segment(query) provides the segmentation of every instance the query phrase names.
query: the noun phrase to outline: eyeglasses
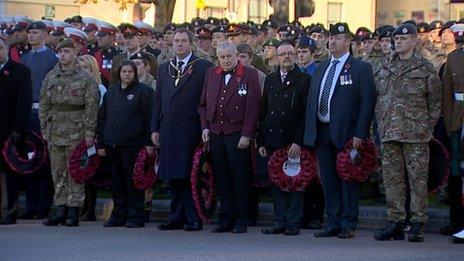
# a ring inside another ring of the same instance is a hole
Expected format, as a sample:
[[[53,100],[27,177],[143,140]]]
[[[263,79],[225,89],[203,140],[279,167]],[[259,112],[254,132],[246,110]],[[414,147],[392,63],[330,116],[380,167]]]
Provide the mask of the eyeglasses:
[[[296,55],[295,52],[281,52],[283,53],[278,53],[277,56],[283,57],[289,55],[287,56],[292,56]]]

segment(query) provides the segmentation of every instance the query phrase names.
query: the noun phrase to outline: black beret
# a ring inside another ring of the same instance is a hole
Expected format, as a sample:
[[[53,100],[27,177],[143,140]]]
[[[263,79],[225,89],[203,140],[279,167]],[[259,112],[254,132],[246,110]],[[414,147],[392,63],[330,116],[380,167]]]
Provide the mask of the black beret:
[[[350,32],[348,24],[346,23],[338,22],[340,23],[332,24],[330,25],[329,34],[330,35],[346,34],[350,34]]]
[[[168,31],[175,31],[177,29],[175,25],[173,23],[169,23],[165,25],[163,29],[163,32],[166,33]]]
[[[447,21],[442,27],[439,32],[439,36],[441,36],[444,30],[449,29],[449,28],[457,23],[455,20],[450,20],[452,21]]]
[[[309,35],[313,33],[318,33],[327,35],[328,33],[328,31],[322,26],[320,25],[316,25],[314,26],[309,30],[307,30],[308,35]]]
[[[146,61],[150,61],[150,57],[147,53],[143,52],[138,52],[134,54],[129,57],[130,60],[141,59]]]
[[[227,28],[225,26],[221,25],[220,26],[216,26],[216,27],[212,29],[212,34],[220,32],[218,33],[224,33],[224,35],[227,31]]]
[[[425,22],[420,22],[422,23],[417,24],[417,29],[418,33],[427,33],[431,31],[430,29],[430,25],[429,24]]]
[[[417,27],[417,25],[416,21],[412,20],[407,20],[402,23],[404,24],[411,24]]]
[[[279,27],[278,23],[273,20],[265,20],[262,24],[267,26],[268,27],[275,29],[277,29]]]
[[[389,25],[387,26],[385,26],[381,31],[380,29],[379,37],[380,41],[382,38],[391,38],[395,29],[393,26]]]
[[[409,23],[405,23],[396,28],[392,35],[393,37],[397,35],[412,35],[417,34],[417,30],[416,26],[413,25]]]
[[[438,20],[435,20],[431,22],[430,25],[430,30],[442,29],[441,28],[443,27],[444,23],[442,21]]]
[[[45,23],[41,21],[36,21],[32,22],[27,28],[27,31],[30,30],[34,29],[45,30],[47,29],[47,27]]]

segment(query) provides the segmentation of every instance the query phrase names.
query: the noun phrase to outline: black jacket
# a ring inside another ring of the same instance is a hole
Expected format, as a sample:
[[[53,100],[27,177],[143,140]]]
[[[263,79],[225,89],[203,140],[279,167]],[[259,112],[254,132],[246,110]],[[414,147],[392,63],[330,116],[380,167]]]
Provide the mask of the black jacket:
[[[0,71],[0,143],[0,148],[2,147],[4,142],[12,132],[17,132],[21,133],[25,128],[31,112],[32,102],[32,83],[30,70],[25,66],[10,59]]]
[[[296,65],[287,75],[284,82],[282,84],[280,69],[268,75],[265,80],[263,93],[261,101],[261,105],[259,127],[257,143],[259,147],[263,147],[281,148],[294,143],[303,146],[304,126],[305,114],[307,98],[310,82],[310,76],[300,71],[299,67]]]
[[[118,84],[108,89],[103,99],[98,118],[98,143],[113,146],[151,146],[152,144],[150,137],[150,126],[154,97],[154,93],[151,88],[141,83],[134,82],[124,89]]]

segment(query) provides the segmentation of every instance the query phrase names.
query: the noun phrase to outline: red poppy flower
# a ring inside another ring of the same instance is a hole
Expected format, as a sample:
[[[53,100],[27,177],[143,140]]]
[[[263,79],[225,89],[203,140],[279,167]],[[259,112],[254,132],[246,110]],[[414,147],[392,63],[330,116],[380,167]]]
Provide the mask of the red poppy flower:
[[[10,74],[11,73],[7,70],[4,70],[4,75],[6,76]]]

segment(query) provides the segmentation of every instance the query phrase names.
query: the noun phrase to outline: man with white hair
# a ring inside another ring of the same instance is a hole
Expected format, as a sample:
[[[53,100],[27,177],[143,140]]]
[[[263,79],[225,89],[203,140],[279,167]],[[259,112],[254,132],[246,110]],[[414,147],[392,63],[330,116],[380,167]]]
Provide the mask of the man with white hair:
[[[251,162],[250,143],[255,137],[259,114],[260,88],[257,70],[245,66],[239,62],[236,48],[233,43],[227,41],[218,45],[217,52],[219,65],[208,70],[199,107],[201,119],[201,126],[203,131],[202,138],[211,151],[214,174],[215,175],[218,194],[221,204],[219,219],[219,226],[213,229],[213,233],[231,232],[236,233],[246,233],[249,204]]]

